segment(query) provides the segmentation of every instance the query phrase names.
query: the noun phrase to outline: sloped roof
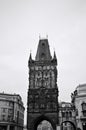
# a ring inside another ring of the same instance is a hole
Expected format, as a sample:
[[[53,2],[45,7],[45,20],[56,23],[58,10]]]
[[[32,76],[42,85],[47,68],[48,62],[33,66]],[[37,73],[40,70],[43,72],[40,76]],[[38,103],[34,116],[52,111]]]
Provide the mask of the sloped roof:
[[[50,53],[49,42],[48,44],[48,39],[40,39],[39,42],[37,52],[35,59],[36,61],[47,60],[51,60],[52,58]]]

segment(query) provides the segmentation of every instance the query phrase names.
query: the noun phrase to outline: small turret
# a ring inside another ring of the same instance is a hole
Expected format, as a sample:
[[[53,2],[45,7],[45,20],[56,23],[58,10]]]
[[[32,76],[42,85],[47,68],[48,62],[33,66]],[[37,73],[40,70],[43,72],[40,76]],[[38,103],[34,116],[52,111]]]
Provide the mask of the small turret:
[[[55,51],[54,50],[53,62],[56,62],[57,65],[57,59]]]
[[[32,56],[30,51],[29,62],[30,64],[32,61]]]
[[[57,60],[55,51],[54,50],[54,55],[53,59],[56,60]]]

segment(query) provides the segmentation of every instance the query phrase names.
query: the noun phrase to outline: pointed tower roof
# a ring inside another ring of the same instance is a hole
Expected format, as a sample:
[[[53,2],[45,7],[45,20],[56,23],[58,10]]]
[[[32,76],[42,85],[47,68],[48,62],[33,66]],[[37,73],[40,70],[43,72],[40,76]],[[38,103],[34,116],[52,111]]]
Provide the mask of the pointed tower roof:
[[[57,59],[55,51],[54,52],[53,60],[57,65]]]
[[[52,58],[50,52],[48,41],[48,39],[40,39],[39,42],[36,56],[35,60],[37,61],[46,60],[51,60]]]
[[[33,61],[32,60],[32,56],[30,51],[29,62]]]
[[[56,61],[57,57],[56,59],[56,54],[54,50],[54,55],[53,59],[55,59]]]

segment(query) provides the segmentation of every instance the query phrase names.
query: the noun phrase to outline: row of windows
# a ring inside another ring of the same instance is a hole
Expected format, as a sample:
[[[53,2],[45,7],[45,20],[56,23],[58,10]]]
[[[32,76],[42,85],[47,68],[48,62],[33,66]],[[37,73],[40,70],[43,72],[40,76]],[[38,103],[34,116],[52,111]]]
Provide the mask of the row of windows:
[[[70,111],[68,112],[62,112],[62,117],[67,117],[65,118],[69,117],[72,117],[72,112]]]
[[[44,71],[42,74],[42,71],[37,71],[37,73],[31,73],[31,76],[32,78],[37,77],[42,77],[43,76],[44,77],[49,76],[47,77],[51,76],[49,75],[54,76],[54,72],[50,70],[48,71]]]
[[[4,105],[4,106],[8,106],[13,107],[13,102],[5,101],[0,101],[1,106]]]
[[[3,121],[13,121],[13,115],[9,115],[3,114],[0,116],[0,120]],[[23,121],[24,119],[24,115],[20,114],[19,113],[19,117],[17,114],[17,117],[18,119]]]
[[[0,120],[2,121],[6,121],[13,122],[13,116],[9,115],[8,116],[4,115],[1,115],[1,119]],[[20,124],[23,124],[24,120],[24,118],[18,118],[17,116],[16,122]]]
[[[46,94],[45,97],[47,101],[47,99],[56,100],[57,96],[58,95],[50,95]],[[36,96],[30,95],[29,96],[29,101],[36,100],[40,98],[39,95],[34,95]]]
[[[36,67],[31,67],[31,70],[35,70],[33,69],[38,70],[42,70],[43,69],[44,70],[49,69],[47,70],[52,69],[54,69],[54,66],[42,66],[44,67],[38,66],[34,66]]]
[[[34,88],[38,88],[42,86],[45,87],[50,88],[54,88],[55,86],[55,84],[54,79],[52,80],[50,81],[52,82],[48,81],[44,81],[42,84],[42,81],[39,81],[33,82],[31,79],[30,83],[30,87]]]
[[[31,110],[35,108],[36,109],[40,109],[38,108],[44,109],[44,108],[48,109],[52,109],[57,110],[57,105],[54,103],[47,103],[47,105],[46,105],[42,103],[39,105],[36,103],[35,104],[31,103],[30,105],[29,103],[29,110]]]
[[[13,109],[1,108],[1,113],[5,115],[5,114],[12,115],[13,115]],[[22,114],[22,118],[24,114],[23,112],[19,112]]]
[[[11,114],[13,113],[13,109],[1,108],[1,112],[3,113],[7,113],[7,111],[10,115]]]
[[[13,121],[13,116],[9,115],[8,116],[4,115],[1,115],[1,120],[4,121]]]

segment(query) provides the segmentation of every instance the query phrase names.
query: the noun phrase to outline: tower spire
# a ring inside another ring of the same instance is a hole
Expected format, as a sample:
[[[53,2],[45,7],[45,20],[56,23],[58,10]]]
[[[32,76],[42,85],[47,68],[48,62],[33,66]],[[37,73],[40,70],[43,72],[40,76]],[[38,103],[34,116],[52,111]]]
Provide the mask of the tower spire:
[[[39,39],[39,42],[36,56],[35,60],[37,61],[46,60],[51,60],[52,59],[51,56],[50,49],[49,48],[48,39]]]
[[[54,52],[53,61],[56,62],[57,65],[57,59],[56,54],[54,49]]]
[[[33,61],[32,60],[31,49],[30,51],[29,62]]]
[[[55,50],[54,51],[54,55],[53,59],[56,59],[57,61]]]

